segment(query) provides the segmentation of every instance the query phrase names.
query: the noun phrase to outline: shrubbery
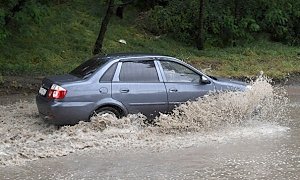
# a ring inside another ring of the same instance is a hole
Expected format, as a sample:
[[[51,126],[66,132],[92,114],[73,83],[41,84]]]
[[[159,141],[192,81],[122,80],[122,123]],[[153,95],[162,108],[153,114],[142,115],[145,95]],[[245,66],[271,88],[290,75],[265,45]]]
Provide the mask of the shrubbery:
[[[178,39],[184,41],[188,40],[189,41],[193,39],[194,32],[196,28],[196,24],[195,20],[197,17],[197,7],[195,6],[193,1],[190,2],[177,0],[169,1],[169,5],[165,7],[160,6],[156,6],[147,13],[146,22],[145,28],[151,32],[158,35],[165,34],[169,33],[174,35]]]
[[[273,41],[279,41],[293,45],[300,45],[300,2],[292,0],[278,0],[274,1],[260,0],[247,0],[243,1],[233,0],[223,0],[221,1],[207,0],[205,6],[205,22],[206,42],[211,44],[214,46],[224,46],[240,44],[254,39],[258,33],[269,33]],[[145,28],[156,35],[165,34],[169,34],[183,41],[193,42],[196,36],[198,27],[197,25],[199,10],[199,0],[188,0],[184,1],[180,0],[169,0],[167,6],[156,6],[146,13],[146,17]]]
[[[217,0],[205,0],[205,21],[204,28],[205,32],[206,44],[223,47],[225,46],[238,45],[255,39],[257,34],[262,33],[268,33],[273,40],[283,42],[292,45],[300,45],[300,1],[292,0],[276,0],[272,1],[266,0]],[[166,34],[171,35],[177,39],[187,43],[194,43],[198,32],[199,0],[135,0],[134,6],[144,12],[145,16],[143,23],[145,29],[157,35]],[[21,34],[29,34],[27,26],[32,23],[39,24],[44,20],[50,7],[63,3],[75,3],[83,0],[70,1],[66,0],[53,1],[47,0],[2,0],[0,3],[0,43],[10,35]],[[103,7],[106,1],[102,1]]]
[[[20,35],[26,34],[30,34],[27,27],[31,25],[32,23],[39,24],[43,21],[43,17],[48,13],[48,9],[49,3],[47,0],[4,0],[0,2],[0,43],[13,32]]]

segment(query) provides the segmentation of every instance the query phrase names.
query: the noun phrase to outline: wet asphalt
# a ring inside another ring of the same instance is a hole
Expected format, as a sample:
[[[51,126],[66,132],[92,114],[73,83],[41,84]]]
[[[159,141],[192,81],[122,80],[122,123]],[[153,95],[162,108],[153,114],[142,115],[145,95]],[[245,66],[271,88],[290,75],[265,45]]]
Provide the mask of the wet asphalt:
[[[290,113],[291,123],[288,125],[290,129],[284,132],[272,133],[265,136],[250,138],[237,138],[225,143],[214,142],[195,147],[183,148],[160,152],[149,151],[146,149],[136,151],[130,150],[124,150],[109,152],[104,152],[93,150],[76,153],[67,156],[54,158],[47,158],[29,162],[20,166],[9,166],[0,168],[0,179],[280,179],[300,179],[300,86],[287,87],[290,101]]]

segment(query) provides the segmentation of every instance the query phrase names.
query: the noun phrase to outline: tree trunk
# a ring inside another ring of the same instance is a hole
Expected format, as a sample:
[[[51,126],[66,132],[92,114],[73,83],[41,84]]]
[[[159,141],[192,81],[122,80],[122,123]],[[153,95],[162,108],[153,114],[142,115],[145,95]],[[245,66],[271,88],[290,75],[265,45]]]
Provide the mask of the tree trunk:
[[[235,21],[238,22],[240,21],[241,17],[241,6],[240,2],[241,4],[240,0],[234,0],[234,13]]]
[[[196,44],[198,49],[201,50],[205,49],[204,48],[204,14],[205,6],[205,2],[204,0],[200,0],[199,14],[198,29],[199,27],[198,31],[198,35]]]
[[[124,9],[126,7],[122,6],[118,6],[120,7],[117,7],[116,14],[116,16],[120,18],[121,19],[123,19],[123,15]]]
[[[107,32],[107,27],[109,23],[110,19],[113,14],[114,6],[114,0],[109,0],[107,4],[108,4],[107,10],[102,22],[100,31],[94,46],[93,54],[95,55],[101,53],[102,53],[103,41],[105,36],[106,30]]]
[[[19,0],[14,7],[10,10],[10,14],[6,16],[5,17],[5,25],[8,25],[12,19],[15,15],[17,13],[20,11],[21,11],[25,4],[26,0]]]
[[[116,16],[117,16],[122,19],[123,19],[123,15],[125,7],[130,4],[134,2],[134,0],[131,0],[124,2],[124,0],[122,1],[123,3],[122,4],[118,4],[116,5],[117,7]]]

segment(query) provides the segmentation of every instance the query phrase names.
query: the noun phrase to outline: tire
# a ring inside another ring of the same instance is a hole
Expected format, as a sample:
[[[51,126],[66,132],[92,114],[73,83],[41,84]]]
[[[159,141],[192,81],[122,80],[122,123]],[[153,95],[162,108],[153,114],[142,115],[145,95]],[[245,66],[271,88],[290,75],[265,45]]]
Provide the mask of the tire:
[[[105,114],[109,114],[117,118],[120,118],[121,116],[120,112],[116,109],[112,107],[103,107],[101,108],[100,108],[94,111],[91,116],[90,119],[95,116],[99,116],[100,114],[100,116]]]

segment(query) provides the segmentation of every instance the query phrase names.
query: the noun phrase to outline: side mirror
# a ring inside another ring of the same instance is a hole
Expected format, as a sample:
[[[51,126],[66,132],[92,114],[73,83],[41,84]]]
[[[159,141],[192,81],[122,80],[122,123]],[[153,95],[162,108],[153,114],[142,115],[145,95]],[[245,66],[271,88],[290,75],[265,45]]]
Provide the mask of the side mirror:
[[[201,84],[210,84],[211,83],[208,79],[207,77],[203,76],[201,76],[200,81]]]

